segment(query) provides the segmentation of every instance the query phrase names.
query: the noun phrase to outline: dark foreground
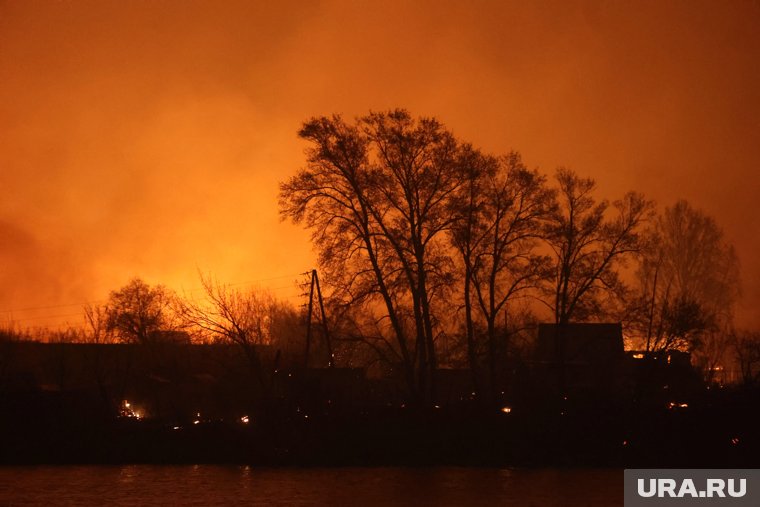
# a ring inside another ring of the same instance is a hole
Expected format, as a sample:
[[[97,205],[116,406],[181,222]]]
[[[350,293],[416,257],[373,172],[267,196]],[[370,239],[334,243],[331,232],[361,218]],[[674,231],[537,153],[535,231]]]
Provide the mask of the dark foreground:
[[[542,507],[563,506],[614,507],[623,505],[623,474],[621,470],[406,468],[263,469],[249,466],[220,466],[214,465],[170,466],[129,465],[121,466],[10,467],[0,469],[0,505],[188,505],[337,506],[344,505],[379,506],[467,506]]]
[[[465,404],[421,410],[398,406],[340,410],[263,407],[244,421],[240,419],[205,419],[202,415],[183,421],[166,421],[128,417],[98,419],[81,415],[71,401],[57,396],[34,401],[4,398],[0,428],[4,442],[0,454],[1,464],[115,464],[138,463],[169,464],[218,463],[270,466],[425,466],[614,467],[629,468],[684,467],[756,468],[760,463],[760,414],[757,391],[714,392],[679,404],[643,406],[627,403],[620,405],[596,398],[568,400],[559,405],[529,405],[486,409]]]

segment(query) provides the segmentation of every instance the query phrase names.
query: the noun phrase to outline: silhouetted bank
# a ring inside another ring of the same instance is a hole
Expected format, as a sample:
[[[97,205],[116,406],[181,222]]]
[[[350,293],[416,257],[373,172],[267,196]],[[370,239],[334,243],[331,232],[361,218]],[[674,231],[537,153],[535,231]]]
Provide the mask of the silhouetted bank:
[[[616,368],[593,372],[584,369],[595,367],[579,348],[565,348],[562,371],[553,371],[550,351],[541,361],[516,367],[511,390],[493,398],[479,399],[467,390],[468,371],[440,371],[438,406],[418,406],[406,399],[390,379],[368,379],[363,370],[334,368],[303,370],[278,357],[266,392],[255,386],[245,359],[234,347],[166,344],[152,348],[124,345],[47,344],[24,342],[3,342],[0,374],[0,430],[5,444],[0,448],[0,462],[7,464],[38,463],[236,463],[278,465],[458,465],[684,467],[756,467],[760,453],[760,393],[757,389],[709,388],[698,383],[683,357],[673,354],[670,359],[609,349],[617,358]]]

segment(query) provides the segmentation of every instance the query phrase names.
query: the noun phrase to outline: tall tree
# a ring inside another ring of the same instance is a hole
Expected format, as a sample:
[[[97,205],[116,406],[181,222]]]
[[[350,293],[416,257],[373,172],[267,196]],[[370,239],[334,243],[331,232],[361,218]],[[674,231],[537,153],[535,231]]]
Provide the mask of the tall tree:
[[[553,192],[546,186],[544,177],[526,168],[517,152],[498,159],[473,153],[468,158],[467,184],[463,185],[457,204],[458,218],[452,233],[452,243],[459,254],[464,268],[463,291],[468,357],[477,383],[477,354],[474,333],[473,305],[481,320],[485,322],[489,377],[492,390],[496,387],[496,364],[503,362],[506,343],[498,348],[497,319],[510,301],[525,294],[528,290],[536,287],[548,274],[549,258],[538,253],[537,249],[542,232],[541,226],[554,206]],[[506,342],[506,328],[504,334],[502,342]]]
[[[333,291],[333,297],[352,305],[361,304],[369,310],[381,310],[378,319],[388,319],[390,336],[377,336],[378,342],[396,357],[412,393],[427,399],[432,395],[436,357],[435,343],[437,322],[432,310],[434,300],[442,295],[451,278],[451,264],[442,234],[453,223],[447,201],[462,183],[458,143],[452,134],[433,118],[414,119],[406,110],[398,109],[382,113],[372,113],[349,125],[339,116],[316,118],[305,123],[298,135],[309,142],[306,167],[280,187],[280,207],[282,216],[304,224],[312,231],[312,239],[318,250],[320,268]]]
[[[390,326],[392,341],[380,334],[377,338],[401,367],[408,385],[413,392],[416,388],[414,373],[415,353],[407,337],[404,313],[399,303],[398,294],[388,274],[390,270],[382,250],[387,248],[387,243],[378,232],[372,207],[374,177],[370,167],[370,141],[357,125],[350,125],[339,116],[314,118],[304,123],[298,135],[310,143],[306,151],[307,165],[292,178],[281,184],[279,201],[281,215],[311,230],[313,242],[318,253],[318,263],[327,283],[333,288],[336,300],[342,299],[347,306],[372,306],[378,296]]]
[[[499,170],[499,162],[497,158],[485,155],[466,145],[462,152],[465,182],[451,203],[452,211],[455,221],[451,231],[451,244],[458,253],[462,263],[462,293],[465,316],[465,332],[467,359],[471,373],[474,391],[480,394],[481,389],[478,341],[476,337],[475,324],[476,316],[473,310],[472,288],[476,261],[487,233],[486,221],[484,218],[486,205],[485,190],[489,182]]]
[[[685,349],[692,350],[700,349],[711,350],[709,363],[722,355],[732,323],[734,305],[739,293],[739,266],[733,247],[725,241],[723,232],[712,218],[695,209],[684,199],[665,209],[648,232],[646,244],[636,275],[638,283],[638,298],[633,305],[639,309],[633,327],[645,340],[647,350]],[[700,343],[709,338],[710,344]]]
[[[582,320],[600,316],[602,298],[621,291],[623,287],[619,271],[629,255],[639,251],[641,244],[641,227],[651,216],[653,204],[638,193],[629,192],[621,199],[614,202],[611,211],[608,201],[597,202],[593,195],[596,183],[593,179],[581,177],[571,170],[559,168],[555,176],[558,186],[558,205],[551,215],[546,228],[546,241],[553,252],[554,273],[548,288],[549,296],[545,302],[553,311],[556,323],[562,325],[574,320]],[[615,214],[608,218],[610,211]]]

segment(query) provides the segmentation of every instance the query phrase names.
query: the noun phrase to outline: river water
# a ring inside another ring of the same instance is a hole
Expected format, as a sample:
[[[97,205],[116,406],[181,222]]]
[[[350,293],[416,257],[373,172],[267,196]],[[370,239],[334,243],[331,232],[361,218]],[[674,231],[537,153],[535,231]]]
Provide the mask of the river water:
[[[220,505],[287,506],[500,506],[511,507],[588,506],[611,507],[623,505],[623,470],[429,468],[295,468],[272,469],[237,466],[198,465],[194,466],[162,466],[130,465],[126,466],[68,466],[0,467],[0,506],[55,505],[89,506],[104,505],[126,506],[149,505],[205,506]]]

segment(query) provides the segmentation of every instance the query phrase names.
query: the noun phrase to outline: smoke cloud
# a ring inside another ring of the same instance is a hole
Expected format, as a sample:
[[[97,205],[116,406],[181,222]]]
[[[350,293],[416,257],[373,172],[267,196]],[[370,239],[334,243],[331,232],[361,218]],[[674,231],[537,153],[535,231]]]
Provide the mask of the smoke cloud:
[[[51,315],[78,312],[76,307],[25,313],[18,310],[100,299],[135,275],[176,289],[198,287],[198,269],[232,283],[258,280],[297,302],[298,289],[284,287],[314,263],[306,232],[279,221],[276,205],[277,184],[302,165],[304,145],[295,136],[300,123],[312,115],[341,113],[348,117],[400,105],[415,115],[436,115],[459,136],[491,152],[521,151],[527,163],[549,173],[562,164],[597,179],[601,196],[614,198],[631,189],[644,192],[664,207],[683,197],[718,220],[742,261],[744,299],[738,315],[741,326],[760,326],[756,308],[760,302],[760,220],[758,211],[760,146],[760,4],[748,1],[598,2],[324,2],[172,1],[100,2],[0,2],[0,311],[10,310],[25,325],[47,324]]]

